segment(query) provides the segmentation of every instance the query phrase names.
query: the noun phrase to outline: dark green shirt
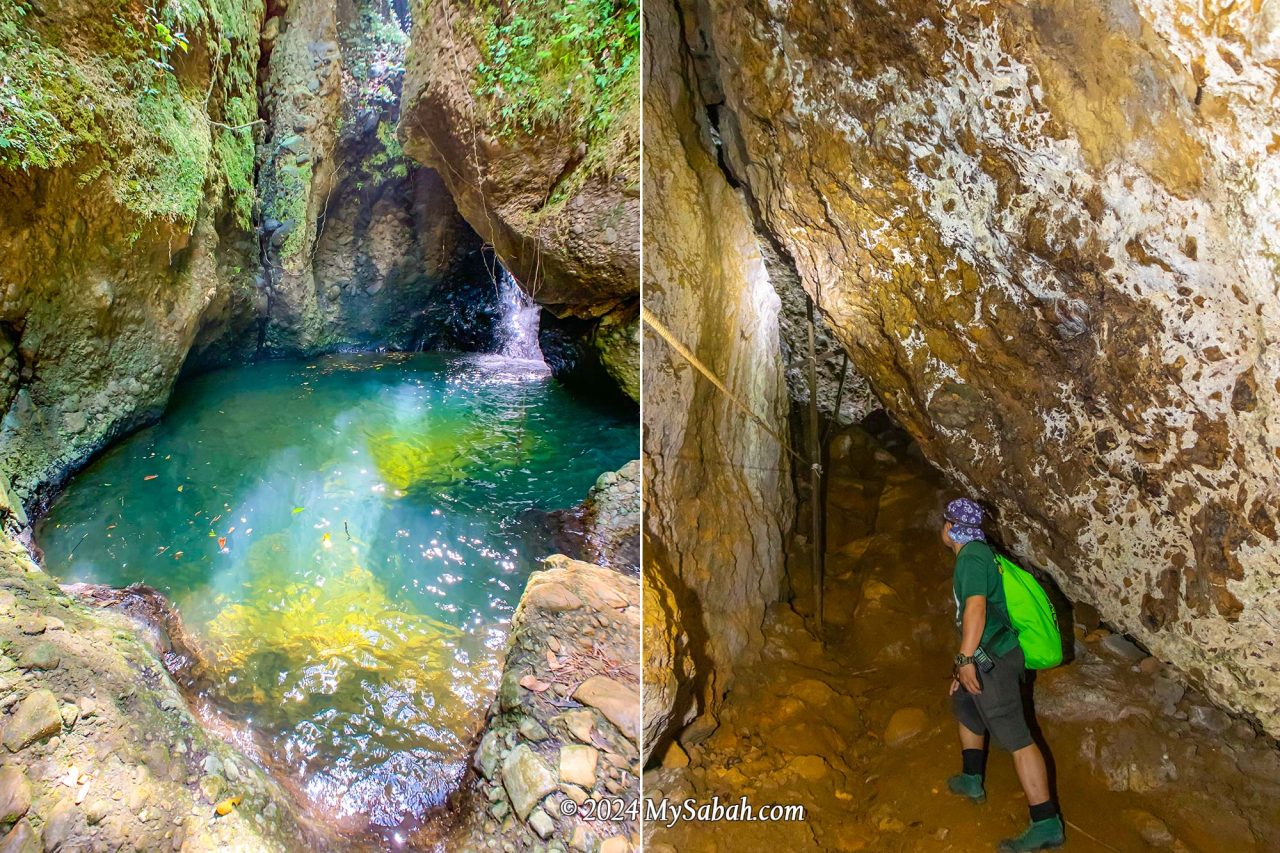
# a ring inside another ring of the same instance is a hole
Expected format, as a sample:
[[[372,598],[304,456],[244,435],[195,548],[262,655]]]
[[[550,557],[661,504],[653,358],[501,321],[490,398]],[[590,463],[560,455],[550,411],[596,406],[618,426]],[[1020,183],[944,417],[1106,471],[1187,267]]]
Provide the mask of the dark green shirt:
[[[957,556],[953,579],[953,588],[957,609],[957,625],[961,624],[965,603],[970,596],[983,595],[987,598],[986,619],[980,643],[981,647],[992,657],[1002,656],[1018,645],[1017,636],[1012,627],[1006,604],[1002,578],[998,570],[994,553],[984,541],[973,541],[964,545]]]

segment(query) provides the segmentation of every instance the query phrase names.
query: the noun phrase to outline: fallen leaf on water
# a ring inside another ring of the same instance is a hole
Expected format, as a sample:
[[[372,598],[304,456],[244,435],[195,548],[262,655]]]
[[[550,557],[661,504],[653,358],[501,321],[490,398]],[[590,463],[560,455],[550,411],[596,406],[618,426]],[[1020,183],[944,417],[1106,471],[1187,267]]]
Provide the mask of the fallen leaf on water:
[[[221,537],[217,539],[219,548],[225,548],[227,539],[225,537]]]
[[[177,488],[178,493],[179,492],[182,492],[184,488],[184,486],[183,485],[179,485]]]
[[[215,813],[220,816],[224,816],[229,814],[241,803],[242,799],[241,795],[236,795],[223,800],[215,806]]]
[[[153,475],[148,475],[144,476],[144,481],[148,481],[156,479],[159,475],[151,474]]]
[[[551,684],[540,680],[535,676],[530,674],[522,677],[519,682],[520,686],[534,692],[540,693],[550,688]]]
[[[109,530],[115,529],[118,525],[116,524],[110,524],[112,525],[108,525],[106,529]]]
[[[304,507],[297,507],[293,508],[292,513],[296,515],[304,511]]]
[[[174,553],[173,558],[177,559],[183,556],[184,552],[180,550]]]

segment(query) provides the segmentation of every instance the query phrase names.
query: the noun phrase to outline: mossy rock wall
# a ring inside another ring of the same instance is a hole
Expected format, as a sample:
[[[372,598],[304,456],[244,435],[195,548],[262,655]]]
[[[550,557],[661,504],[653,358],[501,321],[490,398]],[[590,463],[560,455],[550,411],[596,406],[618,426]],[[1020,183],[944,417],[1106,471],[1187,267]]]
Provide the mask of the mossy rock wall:
[[[150,7],[138,2],[5,3],[0,10],[0,71],[7,80],[0,104],[0,331],[7,352],[0,401],[8,403],[0,428],[0,473],[28,503],[92,451],[161,408],[205,314],[251,290],[256,241],[251,233],[253,128],[229,129],[252,121],[257,112],[255,77],[262,6],[258,0],[203,0]]]

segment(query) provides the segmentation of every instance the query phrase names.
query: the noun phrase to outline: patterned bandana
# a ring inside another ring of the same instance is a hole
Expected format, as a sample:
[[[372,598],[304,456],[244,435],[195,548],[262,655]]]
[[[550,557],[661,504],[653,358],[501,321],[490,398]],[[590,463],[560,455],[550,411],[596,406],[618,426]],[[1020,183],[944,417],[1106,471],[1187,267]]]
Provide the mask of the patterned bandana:
[[[977,540],[986,541],[986,537],[981,528],[985,513],[977,503],[967,498],[959,498],[949,502],[944,512],[945,519],[953,524],[949,535],[956,543],[963,544]]]

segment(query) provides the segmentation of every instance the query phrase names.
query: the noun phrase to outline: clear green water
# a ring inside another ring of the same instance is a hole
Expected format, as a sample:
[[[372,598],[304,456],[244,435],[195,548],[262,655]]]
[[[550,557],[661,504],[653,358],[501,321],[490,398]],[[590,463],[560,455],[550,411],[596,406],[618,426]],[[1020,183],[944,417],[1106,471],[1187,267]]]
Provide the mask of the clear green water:
[[[311,800],[340,818],[365,814],[377,826],[396,827],[442,801],[461,776],[467,742],[495,689],[506,626],[529,572],[546,552],[532,552],[516,518],[523,510],[563,508],[581,501],[600,472],[621,466],[639,451],[634,413],[602,410],[570,395],[530,363],[489,356],[397,354],[332,356],[306,361],[270,362],[206,375],[181,386],[163,420],[120,443],[75,478],[36,531],[50,572],[65,582],[146,583],[166,593],[203,647],[217,674],[216,705],[251,723],[300,781]]]

